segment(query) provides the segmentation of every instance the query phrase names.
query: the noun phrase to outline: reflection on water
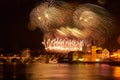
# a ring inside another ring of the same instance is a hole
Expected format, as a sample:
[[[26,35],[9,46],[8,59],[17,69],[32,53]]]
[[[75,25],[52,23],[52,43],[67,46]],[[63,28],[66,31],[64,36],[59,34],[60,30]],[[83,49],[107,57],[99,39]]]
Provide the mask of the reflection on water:
[[[119,80],[120,80],[120,67],[113,67],[113,76],[117,78],[119,78]]]
[[[0,80],[120,80],[120,67],[110,66],[106,64],[97,64],[99,63],[93,64],[81,64],[83,63],[79,64],[44,64],[38,63],[35,63],[31,64],[6,64],[0,65]]]

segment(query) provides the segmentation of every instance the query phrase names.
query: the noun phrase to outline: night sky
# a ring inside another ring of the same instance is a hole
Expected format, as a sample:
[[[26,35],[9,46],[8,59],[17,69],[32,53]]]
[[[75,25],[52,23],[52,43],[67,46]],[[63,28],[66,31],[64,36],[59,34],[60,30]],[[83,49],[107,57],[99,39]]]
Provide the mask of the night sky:
[[[44,1],[36,0],[1,0],[0,3],[0,35],[0,48],[41,48],[39,49],[43,48],[42,44],[41,44],[43,37],[43,36],[42,32],[38,28],[34,31],[29,30],[28,27],[29,19],[29,15],[32,9],[41,2],[43,2]],[[106,45],[104,46],[114,48],[120,48],[120,44],[117,43],[117,39],[120,34],[120,0],[106,0],[106,3],[103,5],[99,4],[97,0],[63,0],[67,2],[88,3],[88,2],[91,3],[99,5],[107,9],[115,18],[115,20],[117,28],[114,34],[114,35],[111,40],[107,41]],[[105,0],[100,0],[103,1]]]

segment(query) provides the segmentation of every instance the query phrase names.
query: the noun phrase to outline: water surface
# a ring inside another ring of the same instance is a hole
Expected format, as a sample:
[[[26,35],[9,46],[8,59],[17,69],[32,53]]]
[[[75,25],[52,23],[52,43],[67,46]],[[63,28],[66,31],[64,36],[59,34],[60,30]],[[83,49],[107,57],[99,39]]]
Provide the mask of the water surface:
[[[105,64],[101,64],[97,63],[93,64],[81,64],[83,63],[77,64],[51,64],[37,63],[34,63],[30,64],[4,64],[0,65],[0,80],[120,80],[120,66],[112,66]]]

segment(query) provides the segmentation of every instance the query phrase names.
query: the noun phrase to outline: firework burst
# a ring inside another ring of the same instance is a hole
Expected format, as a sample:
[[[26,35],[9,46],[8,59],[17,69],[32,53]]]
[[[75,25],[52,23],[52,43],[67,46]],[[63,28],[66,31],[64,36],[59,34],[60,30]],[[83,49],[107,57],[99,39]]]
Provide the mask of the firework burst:
[[[90,38],[98,43],[102,44],[101,43],[101,40],[99,39],[101,39],[105,38],[103,39],[110,37],[111,33],[112,35],[111,30],[113,29],[114,23],[113,25],[113,20],[111,16],[108,11],[103,8],[99,6],[87,3],[88,4],[82,4],[76,8],[76,10],[74,12],[73,17],[74,25],[81,30],[82,30],[82,33],[86,34],[86,37],[89,38]]]
[[[44,35],[44,39],[42,43],[45,47],[46,51],[59,52],[66,53],[70,51],[81,51],[85,43],[86,47],[92,40],[96,42],[98,44],[103,44],[108,37],[112,34],[111,31],[113,29],[114,23],[113,25],[113,20],[110,14],[103,8],[99,6],[92,4],[86,3],[88,4],[82,4],[79,6],[74,10],[73,7],[68,4],[64,2],[57,1],[53,2],[53,0],[50,2],[45,2],[33,9],[30,15],[30,19],[32,24],[39,27],[43,31]]]
[[[32,23],[35,23],[33,24],[39,27],[44,31],[52,31],[52,29],[55,29],[64,24],[66,24],[71,21],[70,17],[66,17],[68,16],[72,16],[68,13],[71,13],[72,12],[72,8],[66,3],[60,2],[53,3],[51,4],[48,2],[44,2],[46,3],[43,3],[40,5],[33,9],[30,15],[30,20],[31,18]]]

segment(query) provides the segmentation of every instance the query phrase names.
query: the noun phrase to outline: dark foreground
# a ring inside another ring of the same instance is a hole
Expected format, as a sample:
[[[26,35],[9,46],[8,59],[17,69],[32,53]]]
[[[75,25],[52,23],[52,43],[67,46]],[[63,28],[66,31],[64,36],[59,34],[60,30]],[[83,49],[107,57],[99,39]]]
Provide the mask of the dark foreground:
[[[65,64],[67,63],[62,64],[58,63],[60,64],[54,64],[38,63],[22,64],[16,64],[10,63],[12,64],[1,64],[0,67],[0,80],[120,80],[120,66],[112,66],[105,64],[94,63],[94,64],[81,63],[77,64]]]

